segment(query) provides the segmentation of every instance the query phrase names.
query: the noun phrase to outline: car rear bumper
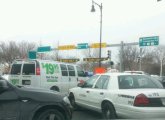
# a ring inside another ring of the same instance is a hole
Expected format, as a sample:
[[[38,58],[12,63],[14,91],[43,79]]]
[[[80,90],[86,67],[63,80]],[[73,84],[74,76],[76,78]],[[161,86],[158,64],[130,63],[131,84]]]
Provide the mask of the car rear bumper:
[[[143,108],[137,107],[132,107],[130,108],[121,110],[119,113],[119,117],[120,116],[123,118],[139,119],[150,118],[155,119],[153,118],[157,119],[155,118],[165,119],[165,107],[148,107],[144,108],[143,106]]]

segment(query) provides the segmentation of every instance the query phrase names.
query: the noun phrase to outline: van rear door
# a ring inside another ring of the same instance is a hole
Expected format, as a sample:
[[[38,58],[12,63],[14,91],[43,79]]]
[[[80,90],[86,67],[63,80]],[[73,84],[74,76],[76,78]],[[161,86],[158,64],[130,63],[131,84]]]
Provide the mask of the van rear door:
[[[36,87],[40,87],[40,75],[36,75],[36,62],[35,61],[32,61],[28,62],[24,62],[22,69],[22,82],[21,80],[22,83],[21,84],[23,85]]]
[[[66,64],[60,64],[61,72],[61,91],[59,91],[63,93],[68,92],[69,88],[69,77],[68,70]]]
[[[18,63],[13,63],[11,68],[9,78],[9,82],[13,84],[14,85],[21,85],[21,74],[22,62],[16,62]]]

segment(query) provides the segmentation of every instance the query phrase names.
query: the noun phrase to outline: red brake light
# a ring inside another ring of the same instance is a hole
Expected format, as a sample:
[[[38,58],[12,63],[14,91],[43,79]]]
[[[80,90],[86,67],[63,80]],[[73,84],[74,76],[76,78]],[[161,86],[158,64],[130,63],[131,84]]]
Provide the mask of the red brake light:
[[[134,106],[148,106],[149,104],[149,100],[144,94],[141,94],[137,95],[134,102]]]
[[[40,75],[40,68],[36,68],[36,75]]]

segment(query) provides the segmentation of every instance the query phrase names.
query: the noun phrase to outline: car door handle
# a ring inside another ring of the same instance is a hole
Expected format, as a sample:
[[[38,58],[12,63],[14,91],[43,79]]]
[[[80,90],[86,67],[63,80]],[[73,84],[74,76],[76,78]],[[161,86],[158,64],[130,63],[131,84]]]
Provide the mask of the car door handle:
[[[105,93],[101,92],[100,91],[100,95],[103,95]]]
[[[86,91],[88,93],[91,91]]]

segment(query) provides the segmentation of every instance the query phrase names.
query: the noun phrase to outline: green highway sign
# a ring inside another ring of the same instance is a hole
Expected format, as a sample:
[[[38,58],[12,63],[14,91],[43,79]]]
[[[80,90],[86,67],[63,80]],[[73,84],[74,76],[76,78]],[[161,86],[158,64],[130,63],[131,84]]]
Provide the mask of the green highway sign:
[[[152,36],[150,37],[143,37],[139,38],[139,45],[140,47],[147,46],[152,46],[159,45],[159,36]]]
[[[36,53],[38,52],[34,51],[29,51],[28,56],[29,59],[36,59]]]
[[[37,52],[46,52],[51,51],[51,47],[49,46],[44,46],[42,47],[38,47]]]
[[[89,48],[88,43],[79,43],[81,44],[77,44],[77,49],[85,49]]]

